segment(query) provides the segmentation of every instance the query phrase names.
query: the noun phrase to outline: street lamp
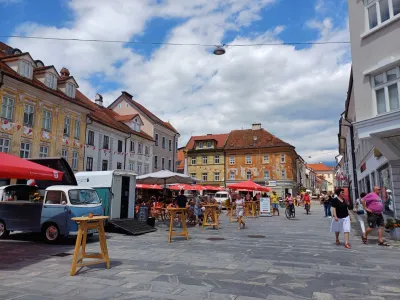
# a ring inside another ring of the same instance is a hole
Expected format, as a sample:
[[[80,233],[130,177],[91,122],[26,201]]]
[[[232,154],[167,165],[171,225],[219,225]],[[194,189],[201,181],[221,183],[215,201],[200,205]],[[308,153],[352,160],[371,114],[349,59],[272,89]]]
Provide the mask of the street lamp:
[[[214,54],[220,56],[218,55],[222,55],[226,53],[226,49],[225,51],[224,46],[225,44],[221,46],[216,46],[216,47],[213,52]]]

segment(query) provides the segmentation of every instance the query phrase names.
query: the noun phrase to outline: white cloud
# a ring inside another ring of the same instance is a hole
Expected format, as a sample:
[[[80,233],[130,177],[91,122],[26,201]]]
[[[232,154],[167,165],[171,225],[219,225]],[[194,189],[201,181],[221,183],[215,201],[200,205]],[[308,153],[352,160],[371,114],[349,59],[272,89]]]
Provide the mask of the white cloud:
[[[151,57],[145,57],[121,44],[110,44],[10,39],[10,44],[23,50],[30,51],[35,59],[41,59],[47,64],[55,64],[58,69],[65,65],[77,79],[83,91],[93,98],[97,90],[90,78],[96,74],[119,83],[123,88],[102,93],[108,104],[124,89],[135,95],[137,100],[165,120],[169,120],[181,133],[181,145],[185,144],[191,134],[224,133],[233,129],[250,128],[253,122],[261,122],[265,129],[295,146],[300,154],[319,153],[333,160],[335,155],[332,151],[337,150],[337,119],[343,105],[350,69],[350,65],[346,58],[349,54],[348,46],[336,44],[299,49],[288,46],[228,47],[225,56],[214,56],[210,48],[193,46],[180,47],[164,45],[152,53]],[[16,30],[24,34],[50,37],[124,40],[139,39],[151,18],[180,18],[183,22],[169,32],[166,41],[173,43],[221,44],[227,31],[244,27],[259,19],[261,10],[276,2],[269,0],[198,0],[186,1],[182,0],[156,1],[113,1],[112,5],[106,0],[96,1],[92,0],[84,1],[72,0],[70,6],[76,16],[70,27],[60,28],[44,26],[39,24],[24,24]],[[330,19],[319,20],[310,21],[307,25],[318,32],[320,41],[331,41],[348,40],[347,28],[336,29]],[[279,35],[285,28],[285,23],[258,35],[238,36],[230,43],[239,44],[280,42]]]

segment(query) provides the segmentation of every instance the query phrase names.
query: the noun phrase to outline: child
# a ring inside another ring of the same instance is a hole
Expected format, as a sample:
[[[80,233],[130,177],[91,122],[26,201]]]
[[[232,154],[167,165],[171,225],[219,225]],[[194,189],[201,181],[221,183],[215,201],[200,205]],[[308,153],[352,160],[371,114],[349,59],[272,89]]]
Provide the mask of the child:
[[[244,209],[245,201],[243,198],[243,196],[239,196],[239,199],[236,200],[236,212],[238,219],[238,230],[242,229],[241,228],[242,223],[243,225],[243,229],[245,226],[245,222],[243,221]]]

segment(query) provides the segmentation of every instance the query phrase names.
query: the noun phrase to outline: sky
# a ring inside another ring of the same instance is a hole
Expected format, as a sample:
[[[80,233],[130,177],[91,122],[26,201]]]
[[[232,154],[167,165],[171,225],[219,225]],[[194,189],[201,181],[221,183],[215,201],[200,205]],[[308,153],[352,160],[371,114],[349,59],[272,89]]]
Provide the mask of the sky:
[[[338,120],[344,108],[351,65],[350,48],[348,44],[257,46],[253,44],[307,42],[349,42],[347,7],[347,0],[118,0],[34,0],[0,0],[0,40],[41,60],[47,65],[54,65],[59,71],[63,67],[68,68],[79,84],[81,91],[93,100],[96,93],[101,93],[106,104],[110,104],[125,90],[139,102],[165,121],[171,122],[181,135],[179,145],[184,147],[191,135],[203,135],[211,133],[227,133],[232,130],[251,128],[252,123],[261,123],[263,128],[296,147],[296,151],[308,162],[334,162],[337,151]],[[124,43],[105,43],[14,38],[10,35],[36,37],[117,40]],[[212,46],[182,46],[150,44],[154,42],[211,45],[227,45],[225,55],[214,56]],[[229,46],[237,44],[252,44],[248,47]]]

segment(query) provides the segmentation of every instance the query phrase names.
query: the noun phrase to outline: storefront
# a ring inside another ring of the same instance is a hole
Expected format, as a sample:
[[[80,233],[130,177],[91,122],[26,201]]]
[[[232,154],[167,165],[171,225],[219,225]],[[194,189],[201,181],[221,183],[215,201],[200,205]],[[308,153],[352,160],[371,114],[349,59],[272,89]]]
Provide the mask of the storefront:
[[[392,190],[391,169],[388,163],[378,170],[379,184],[381,188],[381,199],[384,201],[385,205],[385,214],[387,214],[393,216],[394,213],[393,200]]]

